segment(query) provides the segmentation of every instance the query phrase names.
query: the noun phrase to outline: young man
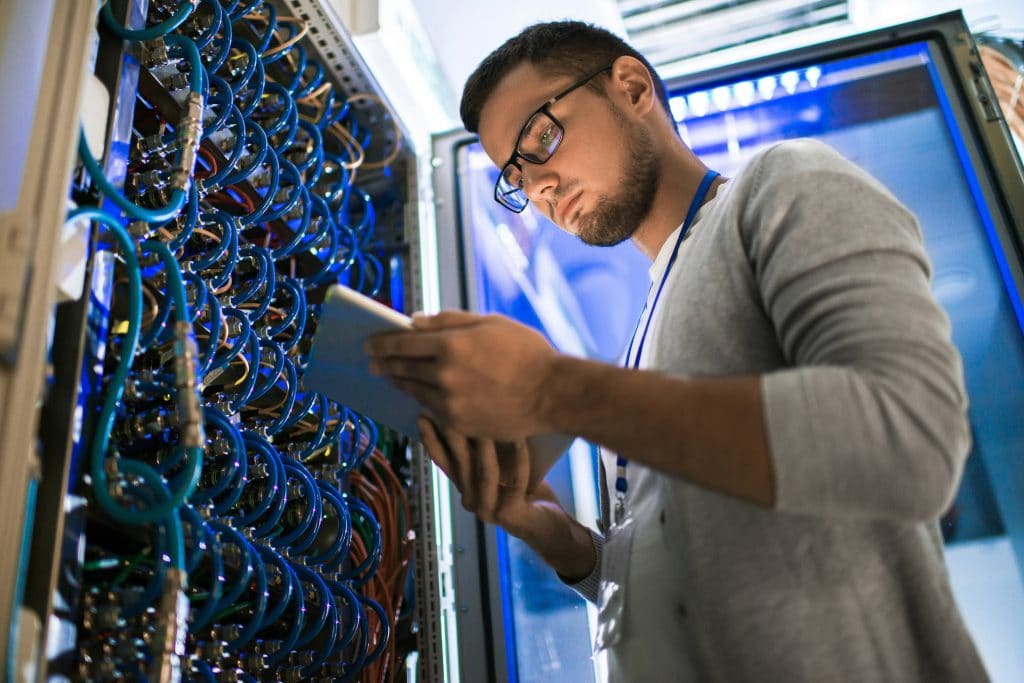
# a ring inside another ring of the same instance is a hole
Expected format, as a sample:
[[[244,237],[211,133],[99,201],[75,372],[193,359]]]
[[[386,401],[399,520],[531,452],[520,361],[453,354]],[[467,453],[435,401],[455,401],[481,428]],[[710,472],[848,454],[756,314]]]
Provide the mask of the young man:
[[[828,148],[810,140],[783,143],[760,153],[729,182],[709,172],[677,135],[662,83],[644,58],[612,34],[575,21],[531,26],[490,55],[470,78],[463,93],[462,118],[500,170],[494,198],[514,211],[530,202],[563,229],[593,245],[611,245],[630,238],[653,261],[648,303],[621,368],[560,355],[537,333],[505,318],[450,312],[416,318],[415,331],[376,339],[370,346],[378,370],[427,406],[440,427],[422,420],[423,439],[432,457],[461,492],[464,507],[526,541],[568,582],[600,605],[599,646],[608,649],[612,680],[905,681],[979,681],[987,677],[956,609],[944,567],[937,519],[953,498],[969,443],[962,373],[947,319],[929,292],[929,267],[916,221],[882,186]],[[603,535],[587,530],[563,511],[546,485],[526,491],[529,463],[524,437],[547,432],[572,433],[604,447]],[[516,444],[509,455],[495,441]]]

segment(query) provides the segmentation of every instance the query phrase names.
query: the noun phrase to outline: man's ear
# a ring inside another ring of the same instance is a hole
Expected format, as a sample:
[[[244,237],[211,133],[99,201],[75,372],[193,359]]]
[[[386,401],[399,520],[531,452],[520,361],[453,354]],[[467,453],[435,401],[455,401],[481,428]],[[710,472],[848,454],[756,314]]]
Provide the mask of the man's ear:
[[[639,60],[631,56],[625,55],[616,59],[612,64],[611,79],[613,92],[622,98],[618,103],[628,111],[639,116],[645,116],[658,103],[652,75],[644,64]]]

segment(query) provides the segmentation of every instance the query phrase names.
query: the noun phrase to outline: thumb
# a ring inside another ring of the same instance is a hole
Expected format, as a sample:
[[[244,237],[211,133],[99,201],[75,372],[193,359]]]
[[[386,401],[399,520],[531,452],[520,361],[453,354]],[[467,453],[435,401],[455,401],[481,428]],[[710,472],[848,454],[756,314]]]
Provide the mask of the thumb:
[[[413,328],[420,331],[426,331],[441,330],[449,328],[467,326],[479,323],[483,317],[477,314],[459,310],[449,310],[433,315],[429,315],[422,313],[413,313],[412,318]]]

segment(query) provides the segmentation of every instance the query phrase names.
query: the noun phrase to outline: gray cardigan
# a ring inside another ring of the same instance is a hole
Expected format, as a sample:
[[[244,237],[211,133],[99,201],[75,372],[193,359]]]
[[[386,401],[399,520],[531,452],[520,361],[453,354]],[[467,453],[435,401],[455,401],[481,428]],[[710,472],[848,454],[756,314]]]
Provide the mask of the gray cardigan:
[[[782,143],[760,153],[704,207],[672,270],[654,318],[641,367],[678,375],[760,374],[767,433],[776,481],[776,507],[766,510],[630,463],[630,507],[639,524],[630,559],[625,637],[608,652],[612,680],[789,681],[987,681],[987,676],[953,602],[936,521],[953,498],[970,444],[961,362],[951,342],[949,322],[930,292],[930,268],[916,220],[879,183],[821,143],[805,140]],[[596,599],[600,563],[594,574],[575,586],[586,598]],[[673,236],[651,268],[653,280],[660,280]],[[608,488],[603,488],[603,515],[607,515]],[[603,463],[614,473],[614,462],[607,453]],[[594,536],[600,556],[602,537]]]

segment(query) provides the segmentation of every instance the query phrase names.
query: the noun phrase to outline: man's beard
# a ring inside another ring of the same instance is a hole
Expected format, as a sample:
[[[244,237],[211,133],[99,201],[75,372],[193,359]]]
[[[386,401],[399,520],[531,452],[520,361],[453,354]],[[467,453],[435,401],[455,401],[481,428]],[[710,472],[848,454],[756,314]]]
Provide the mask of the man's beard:
[[[628,128],[623,116],[620,120],[624,133],[629,137],[628,146],[632,151],[631,163],[627,166],[617,196],[600,196],[593,211],[580,216],[577,233],[580,240],[587,244],[595,246],[614,246],[631,237],[650,212],[658,184],[658,163],[653,140],[649,131],[640,127]]]

